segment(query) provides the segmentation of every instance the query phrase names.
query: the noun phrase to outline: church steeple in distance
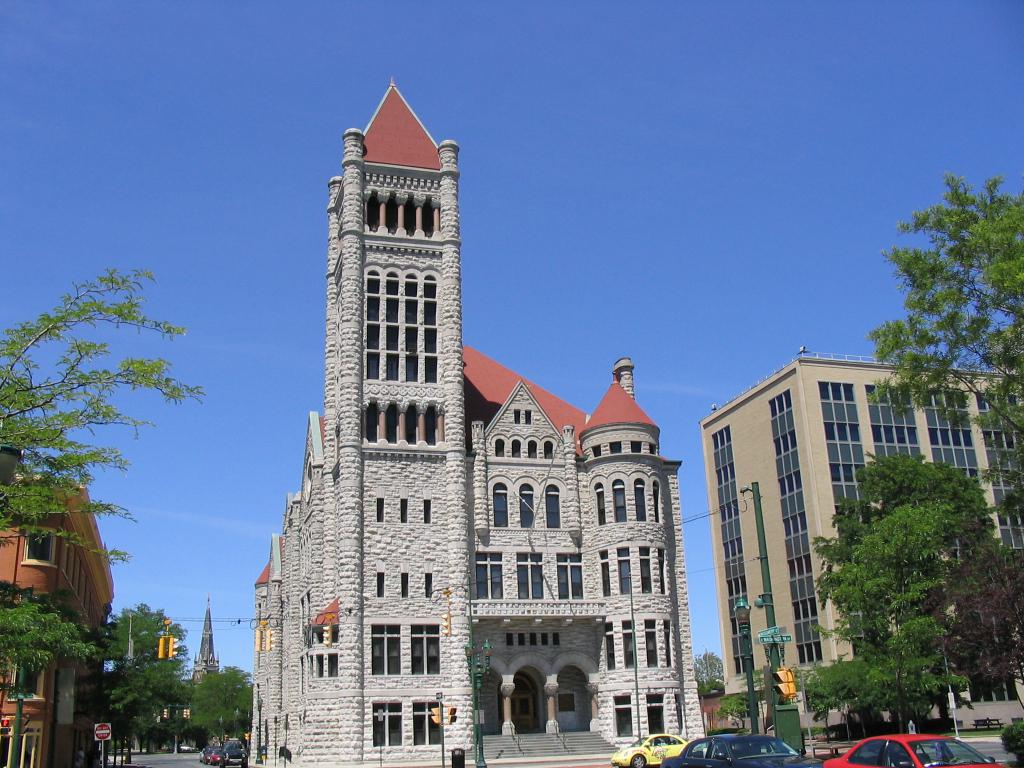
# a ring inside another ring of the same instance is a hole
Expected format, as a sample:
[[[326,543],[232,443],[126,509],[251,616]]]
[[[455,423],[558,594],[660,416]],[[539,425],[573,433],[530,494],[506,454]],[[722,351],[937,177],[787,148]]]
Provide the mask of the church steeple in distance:
[[[219,661],[215,654],[212,623],[211,604],[208,594],[207,606],[204,620],[203,633],[198,657],[194,660],[193,673],[193,681],[198,682],[207,674],[211,672],[219,672]]]

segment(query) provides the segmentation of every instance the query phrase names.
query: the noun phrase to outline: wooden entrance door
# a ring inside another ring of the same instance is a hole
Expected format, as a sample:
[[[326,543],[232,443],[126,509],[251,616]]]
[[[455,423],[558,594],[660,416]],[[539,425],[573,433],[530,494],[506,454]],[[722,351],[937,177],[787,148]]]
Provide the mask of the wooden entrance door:
[[[539,730],[539,722],[537,710],[537,690],[532,681],[528,676],[518,673],[515,677],[515,690],[511,696],[512,721],[517,733],[531,733]]]

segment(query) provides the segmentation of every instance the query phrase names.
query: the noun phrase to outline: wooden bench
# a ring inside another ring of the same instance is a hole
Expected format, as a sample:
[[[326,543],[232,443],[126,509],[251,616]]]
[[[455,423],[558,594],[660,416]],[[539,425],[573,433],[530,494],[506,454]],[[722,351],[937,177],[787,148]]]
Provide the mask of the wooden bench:
[[[1000,718],[979,718],[973,720],[974,729],[993,728],[1001,728],[1004,726]]]

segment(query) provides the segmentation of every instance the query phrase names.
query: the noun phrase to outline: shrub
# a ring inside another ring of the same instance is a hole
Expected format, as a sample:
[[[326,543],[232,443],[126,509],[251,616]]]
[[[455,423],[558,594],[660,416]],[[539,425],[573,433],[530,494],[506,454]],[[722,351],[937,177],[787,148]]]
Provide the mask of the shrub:
[[[1015,754],[1018,762],[1024,761],[1024,722],[1019,722],[1007,726],[1002,730],[1001,739],[1005,749],[1010,752]]]

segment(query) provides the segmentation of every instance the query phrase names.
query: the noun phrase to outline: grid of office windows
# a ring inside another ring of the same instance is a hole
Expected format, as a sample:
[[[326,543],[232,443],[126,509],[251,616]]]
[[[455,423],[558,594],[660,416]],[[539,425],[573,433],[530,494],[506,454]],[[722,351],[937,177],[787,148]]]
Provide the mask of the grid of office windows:
[[[1012,467],[1012,458],[1017,438],[1013,432],[999,427],[1003,426],[992,411],[988,403],[982,396],[978,395],[977,400],[979,414],[984,428],[983,435],[989,468],[993,470],[989,477],[997,510],[997,516],[1000,537],[1004,544],[1019,549],[1024,548],[1024,519],[1019,515],[1010,514],[999,507],[1010,488],[999,469]]]
[[[780,493],[780,502],[786,538],[786,551],[790,574],[790,589],[794,618],[794,631],[799,659],[801,664],[822,660],[820,636],[816,629],[817,613],[813,575],[795,570],[793,562],[809,558],[810,543],[808,534],[798,450],[790,390],[787,390],[770,401],[771,424],[776,456],[776,464]]]
[[[858,493],[855,474],[857,469],[864,465],[864,455],[860,434],[859,421],[854,396],[854,384],[848,383],[819,381],[819,390],[834,499],[836,503],[845,498],[858,499]]]
[[[366,276],[366,320],[365,331],[366,363],[364,370],[366,379],[433,383],[437,382],[437,281],[431,276],[425,276],[421,285],[415,275],[407,275],[404,281],[397,273],[389,272],[382,283],[380,273],[371,270]]]
[[[869,401],[868,407],[875,453],[877,457],[901,454],[916,456],[921,454],[914,412],[909,401],[894,401],[893,397],[880,394],[875,398],[875,385],[865,385]]]
[[[730,426],[712,434],[713,454],[716,475],[719,518],[724,556],[724,569],[730,625],[731,651],[735,674],[741,674],[742,668],[739,628],[733,613],[736,600],[747,592],[737,489]]]
[[[978,477],[978,466],[964,394],[957,392],[935,394],[931,396],[931,404],[924,409],[927,422],[933,461],[946,463],[962,469],[969,476]]]

